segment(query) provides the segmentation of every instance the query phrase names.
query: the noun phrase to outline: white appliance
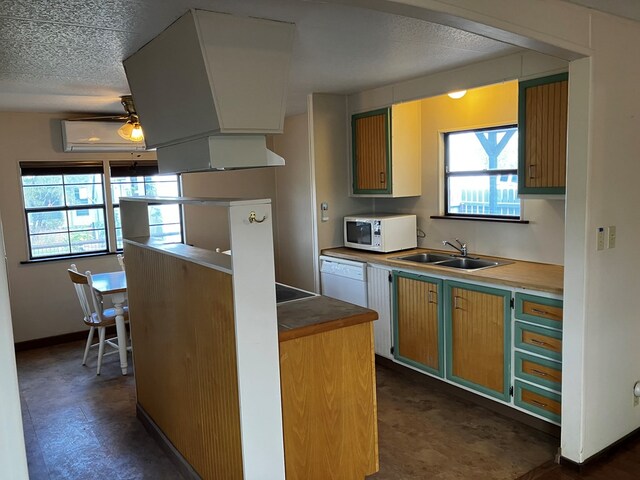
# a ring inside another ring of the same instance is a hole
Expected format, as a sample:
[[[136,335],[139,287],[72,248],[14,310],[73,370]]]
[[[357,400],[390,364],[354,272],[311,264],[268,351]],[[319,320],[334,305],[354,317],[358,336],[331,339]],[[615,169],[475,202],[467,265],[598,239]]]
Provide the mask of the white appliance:
[[[354,248],[378,252],[392,252],[405,249],[415,248],[417,244],[417,223],[415,215],[403,214],[363,214],[356,216],[344,216],[344,247]]]
[[[320,256],[321,288],[322,295],[358,305],[363,307],[367,307],[367,293],[366,270],[366,264],[361,262],[347,260],[325,256]]]
[[[137,142],[130,141],[123,138],[118,134],[118,130],[123,124],[123,122],[103,121],[73,121],[63,120],[61,123],[64,152],[121,152],[144,151],[146,147],[144,140]]]

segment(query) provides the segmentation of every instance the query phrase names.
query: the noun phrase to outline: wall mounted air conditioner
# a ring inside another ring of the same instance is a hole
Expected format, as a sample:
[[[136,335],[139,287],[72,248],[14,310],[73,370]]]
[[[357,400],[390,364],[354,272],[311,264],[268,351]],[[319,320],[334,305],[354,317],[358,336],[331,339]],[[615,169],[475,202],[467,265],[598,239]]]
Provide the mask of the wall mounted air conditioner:
[[[74,121],[62,120],[62,127],[63,147],[65,152],[125,152],[142,151],[146,149],[145,141],[135,142],[122,138],[118,133],[118,129],[122,126],[124,122],[110,121]]]

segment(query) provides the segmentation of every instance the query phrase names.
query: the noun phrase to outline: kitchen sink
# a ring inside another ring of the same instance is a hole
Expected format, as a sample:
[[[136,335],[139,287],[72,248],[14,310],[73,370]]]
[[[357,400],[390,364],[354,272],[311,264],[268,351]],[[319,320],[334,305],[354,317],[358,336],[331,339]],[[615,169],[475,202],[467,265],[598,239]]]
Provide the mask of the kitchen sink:
[[[500,262],[491,260],[468,258],[461,258],[463,257],[438,263],[438,266],[461,269],[468,270],[476,270],[478,269],[492,267],[504,264]]]
[[[405,256],[392,258],[398,260],[409,261],[419,263],[432,263],[441,262],[454,259],[452,255],[443,254],[427,253],[421,253]]]
[[[391,258],[394,260],[399,260],[432,265],[439,267],[449,268],[468,271],[473,271],[513,263],[508,261],[500,261],[476,258],[477,257],[461,257],[452,255],[432,253],[421,253]]]

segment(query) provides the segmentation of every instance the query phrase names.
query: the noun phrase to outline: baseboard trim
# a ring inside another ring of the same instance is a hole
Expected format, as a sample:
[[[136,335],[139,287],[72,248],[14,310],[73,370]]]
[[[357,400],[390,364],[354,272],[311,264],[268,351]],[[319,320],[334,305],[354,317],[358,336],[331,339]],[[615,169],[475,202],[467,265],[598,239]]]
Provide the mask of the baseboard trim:
[[[560,458],[560,464],[571,468],[572,469],[581,473],[588,472],[589,468],[600,461],[606,460],[606,458],[616,453],[632,440],[637,440],[640,436],[640,428],[637,428],[628,434],[588,458],[584,462],[579,463],[562,456]]]
[[[86,340],[88,335],[88,330],[83,330],[81,331],[73,332],[65,334],[18,342],[14,344],[15,353],[16,352],[54,346],[57,345],[82,340]],[[113,336],[117,333],[114,325],[106,328],[106,334],[109,336]],[[97,335],[94,335],[94,341],[97,341]]]
[[[471,402],[493,411],[505,417],[512,419],[555,437],[560,439],[560,427],[537,418],[510,407],[486,398],[427,375],[418,372],[393,361],[387,358],[376,355],[376,363],[382,366],[393,370],[405,375],[415,381],[426,385],[443,393],[467,400]]]
[[[158,426],[138,402],[136,405],[136,416],[156,442],[168,456],[171,461],[176,467],[181,475],[187,480],[202,480],[198,474],[175,447]]]

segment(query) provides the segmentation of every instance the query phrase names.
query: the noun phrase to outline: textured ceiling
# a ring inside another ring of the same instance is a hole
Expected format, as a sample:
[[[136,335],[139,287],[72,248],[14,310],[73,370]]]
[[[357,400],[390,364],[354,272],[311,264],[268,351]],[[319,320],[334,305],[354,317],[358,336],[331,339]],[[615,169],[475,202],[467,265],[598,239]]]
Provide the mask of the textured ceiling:
[[[566,0],[572,3],[591,8],[615,15],[635,20],[640,21],[640,0]]]
[[[306,108],[306,95],[311,92],[349,93],[459,66],[516,51],[515,47],[449,27],[408,18],[353,7],[296,0],[81,0],[0,0],[0,110],[122,113],[118,97],[129,92],[121,61],[137,50],[190,8],[195,8],[288,21],[297,24],[290,78],[287,110],[289,114],[303,112]]]

